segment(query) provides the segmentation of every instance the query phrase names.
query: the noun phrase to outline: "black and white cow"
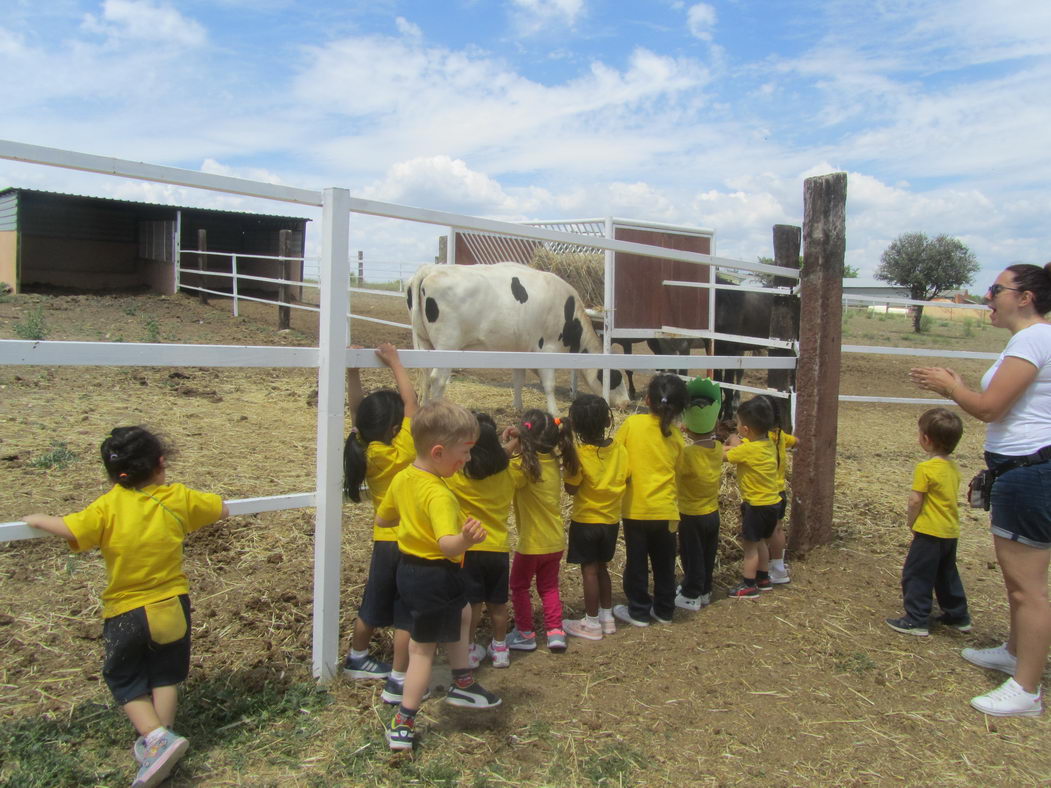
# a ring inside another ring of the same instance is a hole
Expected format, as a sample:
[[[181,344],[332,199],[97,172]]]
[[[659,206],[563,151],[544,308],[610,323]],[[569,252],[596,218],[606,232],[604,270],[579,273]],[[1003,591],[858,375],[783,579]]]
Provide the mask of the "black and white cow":
[[[425,265],[418,270],[409,283],[407,301],[411,318],[414,347],[418,349],[541,352],[602,353],[602,347],[575,289],[558,276],[512,262],[485,265]],[[422,398],[442,396],[452,371],[436,369],[424,380]],[[629,403],[622,373],[613,369],[610,379],[610,398],[612,406],[623,407]],[[555,371],[551,369],[535,370],[542,383],[550,412],[558,413],[554,397]],[[584,370],[583,376],[590,390],[601,395],[601,371]],[[514,370],[514,407],[521,409],[521,386],[524,381],[524,370]]]

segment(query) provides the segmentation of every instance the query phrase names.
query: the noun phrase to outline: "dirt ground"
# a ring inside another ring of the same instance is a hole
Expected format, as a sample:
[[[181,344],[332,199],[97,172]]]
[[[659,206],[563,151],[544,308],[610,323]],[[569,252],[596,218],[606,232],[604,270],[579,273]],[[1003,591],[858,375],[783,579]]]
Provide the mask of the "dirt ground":
[[[421,714],[423,743],[415,757],[391,757],[382,740],[382,725],[389,715],[375,683],[338,681],[325,693],[314,693],[310,676],[313,540],[312,509],[239,517],[193,535],[185,552],[194,605],[194,663],[178,722],[193,744],[171,785],[735,785],[1018,785],[1051,784],[1048,718],[995,720],[974,712],[966,702],[1003,678],[962,661],[960,647],[998,644],[1006,635],[1006,605],[983,514],[963,510],[960,566],[976,626],[970,635],[935,628],[928,639],[898,635],[882,619],[900,613],[899,571],[910,536],[903,523],[911,467],[921,459],[913,426],[923,407],[845,404],[840,409],[834,543],[791,562],[792,583],[754,601],[717,600],[709,609],[644,629],[625,627],[599,643],[572,641],[566,654],[514,654],[510,670],[480,669],[480,679],[505,699],[494,712],[462,713],[430,700]],[[315,380],[310,370],[121,369],[0,367],[0,521],[14,520],[29,511],[75,512],[106,489],[96,447],[115,424],[146,422],[167,435],[177,447],[170,478],[233,498],[309,491],[314,478]],[[99,603],[104,576],[100,555],[73,556],[58,539],[0,544],[0,785],[120,785],[133,778],[130,729],[113,708],[102,679]],[[246,303],[236,320],[223,300],[205,306],[186,296],[28,294],[0,301],[0,339],[16,338],[16,327],[39,308],[51,340],[312,345],[314,315],[295,311],[292,330],[278,334],[273,307]],[[370,507],[346,505],[343,551],[342,618],[348,633],[366,576]],[[909,396],[902,357],[847,356],[842,392]],[[511,418],[507,375],[454,377],[450,397],[492,411],[499,422]],[[729,477],[723,484],[723,546],[716,594],[737,579],[736,493]],[[982,426],[968,417],[957,459],[965,479],[980,465]],[[352,341],[367,347],[386,339],[408,347],[407,332],[355,321]],[[405,319],[400,300],[363,297],[357,304],[382,318]],[[566,567],[561,584],[568,616],[581,612],[579,574]],[[996,349],[1007,339],[992,330],[977,338],[981,349]],[[386,383],[383,372],[367,370],[366,387]],[[957,364],[973,382],[983,363]],[[530,388],[526,404],[541,404],[540,391]],[[376,648],[389,656],[389,640],[380,635]]]

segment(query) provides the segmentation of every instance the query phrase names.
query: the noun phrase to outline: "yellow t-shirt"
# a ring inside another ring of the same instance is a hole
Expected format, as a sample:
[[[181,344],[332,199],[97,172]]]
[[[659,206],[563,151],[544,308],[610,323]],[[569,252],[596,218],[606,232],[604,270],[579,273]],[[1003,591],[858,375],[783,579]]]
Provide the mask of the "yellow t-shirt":
[[[572,520],[579,523],[610,524],[620,522],[622,500],[628,480],[628,455],[624,446],[614,443],[603,448],[592,444],[576,443],[576,450],[581,465],[576,475],[565,477],[564,483],[578,487],[573,499]]]
[[[726,451],[726,459],[736,466],[737,480],[742,500],[754,506],[779,504],[780,500],[781,486],[777,472],[777,455],[773,443],[767,439],[757,441],[745,441],[740,445]]]
[[[784,432],[780,432],[780,439],[778,442],[778,434],[776,430],[771,430],[768,435],[771,441],[776,447],[778,463],[777,469],[777,473],[781,491],[786,490],[787,451],[797,445],[798,439],[792,434]]]
[[[524,475],[519,471],[509,468],[480,480],[467,477],[461,471],[446,479],[447,486],[455,493],[464,517],[472,517],[480,521],[488,532],[485,541],[468,547],[469,551],[509,552],[508,537],[508,521],[515,490],[524,484]]]
[[[709,447],[693,444],[686,445],[680,459],[677,471],[678,505],[679,512],[684,515],[705,515],[718,511],[723,461],[723,443],[713,440],[713,445]]]
[[[464,522],[457,499],[441,477],[410,465],[396,475],[376,512],[377,516],[388,521],[399,521],[396,530],[399,551],[425,559],[444,559],[459,563],[460,556],[449,558],[439,549],[438,540],[444,536],[454,536],[460,533]]]
[[[373,441],[368,444],[365,451],[366,461],[366,481],[375,512],[377,511],[394,477],[403,469],[412,463],[415,458],[415,448],[411,430],[411,419],[404,418],[398,431],[389,445],[379,441]],[[395,528],[380,528],[374,526],[372,538],[376,541],[396,541],[397,537]]]
[[[561,474],[557,457],[550,453],[538,453],[542,479],[534,483],[521,469],[521,457],[513,457],[510,464],[525,477],[525,484],[514,494],[514,505],[518,534],[517,551],[524,554],[539,555],[560,552],[564,549],[564,527],[561,511]]]
[[[959,471],[955,463],[946,458],[933,457],[916,465],[911,490],[925,493],[924,503],[913,525],[913,531],[941,538],[958,538],[960,534],[958,509]]]
[[[673,426],[668,437],[661,434],[659,417],[651,413],[632,415],[625,420],[617,432],[614,442],[627,450],[630,476],[622,502],[622,515],[629,519],[679,521],[676,471],[679,457],[684,447],[684,440],[679,430]]]
[[[98,547],[102,553],[107,570],[108,584],[102,595],[104,618],[110,618],[150,603],[189,592],[188,582],[183,572],[183,542],[188,534],[217,520],[221,516],[223,501],[219,495],[199,492],[176,483],[131,489],[116,485],[81,512],[67,515],[63,518],[75,538],[72,548],[78,553]]]

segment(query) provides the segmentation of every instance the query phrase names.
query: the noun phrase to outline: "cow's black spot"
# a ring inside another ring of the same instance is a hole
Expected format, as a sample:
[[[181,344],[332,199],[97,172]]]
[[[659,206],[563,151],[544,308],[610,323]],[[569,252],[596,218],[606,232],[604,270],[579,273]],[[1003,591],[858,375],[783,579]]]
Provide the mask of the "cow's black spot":
[[[621,372],[617,370],[611,370],[610,379],[610,384],[611,390],[617,389],[621,384],[623,376]],[[604,370],[600,369],[597,372],[597,376],[600,382],[604,379]]]
[[[521,283],[518,277],[513,277],[511,283],[511,290],[514,297],[519,303],[525,303],[528,299],[528,293],[525,287]]]
[[[542,349],[544,345],[544,339],[545,338],[541,337],[538,341],[538,348]]]
[[[583,329],[580,321],[575,316],[575,296],[569,296],[566,301],[564,309],[565,321],[560,338],[566,348],[573,353],[580,352]]]
[[[425,312],[427,320],[432,323],[437,321],[439,314],[439,308],[435,299],[428,297],[425,302]]]
[[[412,289],[411,287],[406,290],[407,306],[408,309],[411,313],[413,300],[412,293]]]

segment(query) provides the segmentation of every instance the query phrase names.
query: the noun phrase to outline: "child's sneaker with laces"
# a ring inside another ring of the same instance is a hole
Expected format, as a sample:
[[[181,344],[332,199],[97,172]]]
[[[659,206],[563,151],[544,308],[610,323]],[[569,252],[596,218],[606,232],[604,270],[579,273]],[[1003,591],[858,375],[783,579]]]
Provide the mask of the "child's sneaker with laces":
[[[756,584],[756,588],[761,592],[767,592],[773,590],[773,583],[771,578],[767,577],[768,578],[763,578],[757,579]]]
[[[771,567],[769,571],[770,581],[774,584],[789,584],[791,581],[787,565],[783,570],[776,569]]]
[[[415,719],[404,716],[398,711],[391,719],[387,726],[386,737],[390,749],[394,751],[409,750],[413,748],[415,737]]]
[[[980,667],[998,670],[1009,675],[1013,676],[1017,667],[1017,658],[1006,649],[1008,644],[1004,643],[996,647],[980,649],[966,648],[961,651],[961,656],[969,662]]]
[[[501,702],[500,698],[487,690],[476,681],[467,687],[461,688],[455,684],[450,688],[446,697],[446,703],[453,706],[464,708],[484,709],[499,706]]]
[[[487,648],[487,652],[492,661],[493,668],[507,668],[510,664],[509,647],[506,643],[502,644],[491,642]]]
[[[616,622],[611,612],[607,617],[603,617],[600,611],[599,621],[603,635],[611,635],[616,633]]]
[[[515,650],[528,651],[532,651],[537,648],[535,632],[524,633],[514,628],[507,636],[506,641],[508,648]]]
[[[995,716],[1039,716],[1042,712],[1042,705],[1041,694],[1038,690],[1035,696],[1027,691],[1012,678],[1008,678],[1003,684],[989,692],[971,699],[970,704],[976,709],[988,715]]]
[[[469,647],[468,654],[468,664],[471,669],[475,669],[479,666],[486,655],[486,648],[477,643],[472,642]]]
[[[617,605],[613,607],[613,614],[615,618],[636,627],[645,627],[649,625],[649,621],[644,621],[633,618],[627,605]]]
[[[551,652],[561,653],[567,650],[568,645],[565,631],[562,629],[555,628],[547,631],[547,641],[548,647]]]
[[[158,784],[164,780],[178,761],[185,753],[189,745],[187,740],[167,729],[152,745],[146,742],[143,750],[140,768],[133,783],[133,788],[149,788]]]
[[[353,658],[348,654],[344,661],[343,674],[351,679],[385,679],[390,675],[391,665],[376,659],[369,655],[357,658]]]
[[[923,637],[927,637],[929,634],[928,626],[911,621],[905,617],[899,618],[887,618],[885,621],[890,628],[900,633]]]
[[[563,620],[563,628],[567,634],[572,636],[595,641],[601,640],[603,636],[603,630],[601,624],[589,624],[586,619],[572,620]]]
[[[750,586],[744,583],[742,583],[737,586],[729,590],[727,596],[731,599],[754,599],[759,597],[759,589],[755,586]]]
[[[397,705],[402,702],[404,690],[404,682],[390,677],[388,677],[381,693],[381,698],[382,702],[392,705]],[[427,700],[430,696],[430,690],[426,689],[420,701]]]
[[[701,609],[702,605],[700,597],[694,597],[694,598],[683,596],[680,591],[676,596],[674,602],[676,607],[689,611],[697,611]]]
[[[144,736],[139,736],[133,744],[132,753],[135,759],[140,765],[142,764],[146,749],[145,738]]]

